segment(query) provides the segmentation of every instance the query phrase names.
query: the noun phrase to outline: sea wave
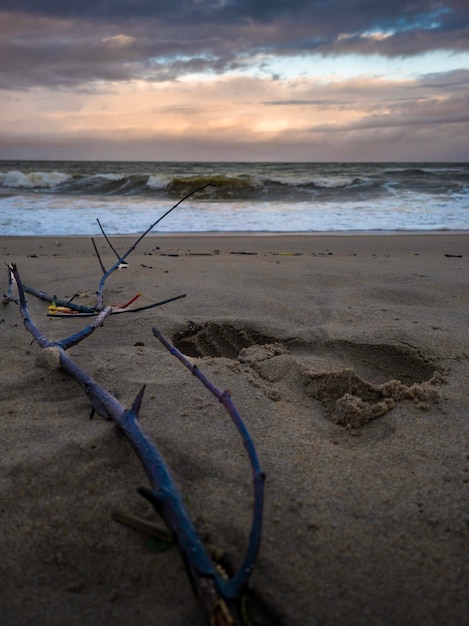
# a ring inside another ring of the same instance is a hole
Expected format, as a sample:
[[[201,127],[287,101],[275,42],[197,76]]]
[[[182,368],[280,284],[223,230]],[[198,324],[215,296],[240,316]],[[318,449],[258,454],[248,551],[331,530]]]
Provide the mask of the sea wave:
[[[133,174],[114,173],[74,174],[58,171],[43,171],[23,172],[18,169],[0,174],[0,188],[5,191],[40,191],[44,193],[82,195],[134,195],[168,197],[181,197],[196,189],[205,188],[197,195],[200,200],[231,200],[235,199],[269,201],[283,199],[293,201],[300,201],[322,194],[328,194],[359,190],[363,192],[374,190],[383,185],[369,178],[353,176],[303,176],[296,178],[281,175],[273,177],[243,174],[234,175],[226,174],[202,174],[182,176],[175,176],[160,174]]]
[[[7,189],[56,189],[70,179],[70,175],[60,171],[44,172],[39,171],[35,172],[25,173],[19,170],[15,170],[4,173],[0,173],[0,182],[1,186]]]
[[[96,232],[98,217],[110,234],[134,233],[143,231],[159,216],[195,190],[199,190],[161,223],[161,232],[197,232],[222,231],[297,232],[373,230],[467,230],[469,226],[469,165],[464,163],[219,163],[204,163],[0,161],[0,233],[8,234],[87,234]]]

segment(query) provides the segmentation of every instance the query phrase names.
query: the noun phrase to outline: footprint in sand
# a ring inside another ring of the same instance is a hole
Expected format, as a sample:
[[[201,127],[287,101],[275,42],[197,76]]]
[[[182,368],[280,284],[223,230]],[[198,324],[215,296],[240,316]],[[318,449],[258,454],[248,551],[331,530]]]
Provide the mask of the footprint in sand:
[[[427,409],[440,400],[439,384],[444,381],[435,364],[417,353],[415,349],[387,344],[363,344],[340,340],[331,340],[309,344],[293,339],[283,342],[273,337],[244,326],[239,328],[232,324],[211,321],[202,325],[190,322],[173,336],[173,343],[181,352],[191,357],[223,357],[237,361],[250,367],[255,375],[251,378],[254,385],[263,387],[267,396],[274,400],[278,400],[279,394],[272,386],[282,381],[299,384],[306,394],[322,403],[330,420],[348,428],[358,428],[390,411],[398,402],[406,400],[411,401],[420,408]],[[308,352],[315,357],[315,369],[305,367],[302,360]],[[322,359],[326,364],[319,368]]]

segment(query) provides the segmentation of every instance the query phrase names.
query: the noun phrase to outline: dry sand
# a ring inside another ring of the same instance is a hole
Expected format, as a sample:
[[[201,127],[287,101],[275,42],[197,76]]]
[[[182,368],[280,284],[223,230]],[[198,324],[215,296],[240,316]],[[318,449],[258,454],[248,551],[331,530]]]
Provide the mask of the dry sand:
[[[127,406],[143,383],[147,384],[141,424],[162,451],[187,502],[202,536],[240,558],[247,542],[252,502],[250,471],[242,445],[221,406],[150,333],[154,324],[187,353],[220,388],[228,388],[252,435],[267,476],[265,522],[261,552],[252,581],[288,626],[337,625],[468,625],[468,526],[469,234],[430,235],[294,236],[154,236],[145,239],[130,258],[130,267],[113,275],[106,290],[106,302],[119,305],[141,291],[141,305],[186,292],[186,298],[140,314],[115,316],[87,340],[71,350],[71,355]],[[110,513],[116,508],[152,518],[149,506],[134,490],[148,482],[131,447],[109,422],[89,418],[89,404],[80,387],[63,373],[40,368],[35,360],[39,350],[23,327],[16,304],[3,305],[0,316],[0,464],[0,618],[2,625],[73,626],[199,626],[206,620],[192,594],[183,565],[176,550],[154,555],[141,535],[113,521]],[[1,261],[17,263],[24,283],[65,298],[79,292],[78,302],[91,304],[101,273],[88,238],[0,238]],[[59,339],[78,329],[82,321],[46,318],[47,304],[27,297],[38,325],[51,338]],[[100,238],[99,246],[108,265],[113,255]],[[124,252],[130,240],[118,237],[113,242]]]

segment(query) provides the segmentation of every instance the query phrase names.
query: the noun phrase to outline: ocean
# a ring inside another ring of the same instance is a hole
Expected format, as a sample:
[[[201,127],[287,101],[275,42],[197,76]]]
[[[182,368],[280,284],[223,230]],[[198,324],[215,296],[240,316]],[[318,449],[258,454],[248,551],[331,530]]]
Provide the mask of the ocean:
[[[31,236],[95,235],[101,233],[98,220],[108,235],[136,234],[144,231],[184,196],[205,185],[211,184],[189,197],[159,223],[153,232],[172,233],[242,232],[274,233],[279,232],[447,231],[469,230],[469,163],[265,163],[34,161],[0,161],[0,234]]]

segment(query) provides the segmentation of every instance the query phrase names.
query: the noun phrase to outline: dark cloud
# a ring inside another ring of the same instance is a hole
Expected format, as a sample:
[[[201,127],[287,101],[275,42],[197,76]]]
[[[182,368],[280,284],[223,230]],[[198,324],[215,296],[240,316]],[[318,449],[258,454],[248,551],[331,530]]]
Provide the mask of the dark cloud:
[[[461,24],[461,17],[466,22],[468,10],[466,0],[449,0],[438,2],[431,0],[417,0],[413,2],[406,0],[317,0],[235,0],[164,0],[81,0],[77,2],[65,2],[61,0],[0,0],[0,10],[57,18],[71,18],[104,19],[110,22],[119,23],[123,20],[147,18],[180,24],[189,21],[200,24],[205,21],[210,24],[257,23],[270,23],[284,20],[293,22],[305,20],[330,34],[336,32],[352,32],[375,28],[385,29],[432,28],[442,24],[450,28]]]
[[[407,89],[404,94],[399,96],[400,86],[389,85],[379,100],[362,105],[369,94],[365,89],[361,95],[357,92],[355,102],[366,115],[356,121],[344,124],[317,124],[308,130],[315,134],[348,132],[353,131],[388,129],[398,129],[411,126],[414,130],[419,127],[436,128],[451,125],[461,125],[461,132],[467,136],[469,119],[469,71],[457,71],[444,74],[433,74],[425,76],[412,87]],[[386,112],[382,111],[384,103]]]
[[[463,91],[467,91],[469,97],[469,69],[467,70],[457,70],[449,72],[424,74],[421,79],[420,85],[424,87],[429,87],[441,89],[450,89],[454,91],[462,90]]]
[[[384,115],[367,117],[365,120],[348,124],[338,125],[328,125],[326,124],[318,125],[310,129],[310,132],[319,133],[341,133],[349,131],[355,131],[370,130],[409,127],[427,126],[433,128],[437,125],[447,126],[449,124],[462,124],[466,125],[469,121],[469,114],[465,112],[460,112],[459,114],[449,117],[445,114],[443,115],[429,116],[420,119],[416,119],[410,115],[402,116]]]
[[[267,23],[283,19],[307,19],[318,22],[323,27],[327,25],[332,33],[336,25],[348,31],[352,28],[406,28],[410,27],[429,28],[440,22],[459,22],[458,14],[467,12],[467,3],[463,0],[416,0],[412,2],[405,0],[331,0],[228,0],[135,0],[81,0],[77,2],[65,2],[61,0],[0,0],[0,10],[61,18],[80,17],[99,18],[117,22],[123,19],[149,17],[166,21],[181,22],[186,20],[207,21],[211,23],[256,22]]]
[[[99,81],[126,81],[133,78],[157,81],[172,80],[190,72],[210,71],[220,73],[249,64],[257,54],[285,55],[315,51],[326,56],[348,52],[367,54],[378,53],[389,56],[411,55],[430,50],[469,50],[469,11],[466,0],[392,0],[251,0],[98,0],[81,0],[77,3],[58,0],[0,0],[0,87],[14,89],[38,85],[62,87],[76,87]]]

